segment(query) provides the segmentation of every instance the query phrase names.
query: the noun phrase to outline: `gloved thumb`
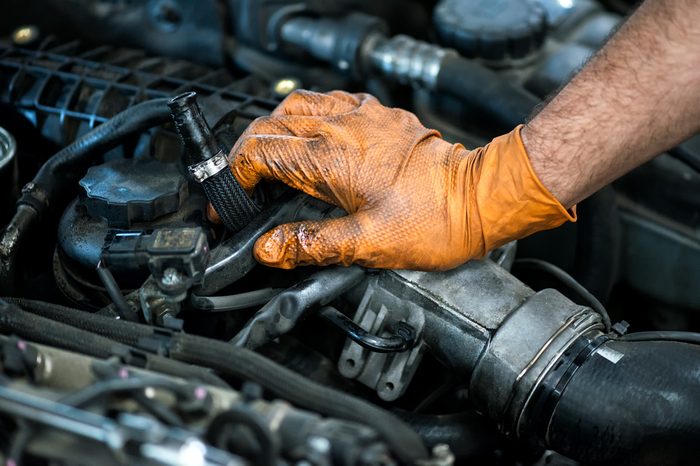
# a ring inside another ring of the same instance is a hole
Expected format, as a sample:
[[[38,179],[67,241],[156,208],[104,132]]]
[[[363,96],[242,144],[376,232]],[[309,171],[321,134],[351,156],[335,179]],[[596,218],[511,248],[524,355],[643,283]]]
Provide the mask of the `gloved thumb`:
[[[342,264],[346,266],[363,257],[361,246],[363,245],[361,224],[359,217],[363,214],[355,214],[340,218],[317,221],[305,221],[281,225],[269,231],[260,237],[255,244],[254,253],[256,260],[265,265],[286,269],[290,269],[300,265],[319,265]]]

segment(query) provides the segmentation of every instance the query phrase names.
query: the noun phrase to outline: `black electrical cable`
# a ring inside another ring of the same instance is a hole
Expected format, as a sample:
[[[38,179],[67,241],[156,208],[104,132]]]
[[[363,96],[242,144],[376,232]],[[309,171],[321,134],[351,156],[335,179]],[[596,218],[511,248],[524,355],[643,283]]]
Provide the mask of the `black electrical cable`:
[[[285,289],[275,288],[265,288],[231,295],[221,296],[204,296],[192,295],[190,301],[191,305],[196,309],[212,312],[220,312],[240,310],[258,306],[265,304]]]
[[[700,345],[700,333],[677,331],[648,331],[644,332],[640,332],[630,333],[623,336],[619,339],[626,341],[672,341]]]
[[[239,425],[248,429],[253,435],[258,445],[256,461],[253,463],[259,466],[276,466],[279,453],[279,442],[259,414],[245,406],[232,406],[230,409],[216,416],[209,425],[205,437],[213,446],[225,449],[226,447],[224,438],[227,428]]]
[[[513,266],[517,266],[545,272],[555,277],[563,284],[576,293],[593,309],[600,314],[607,331],[611,330],[611,321],[606,309],[598,299],[566,272],[552,263],[543,260],[531,258],[516,259]]]
[[[145,392],[137,391],[131,394],[133,400],[146,411],[165,424],[178,427],[185,427],[181,418],[167,406],[155,399],[147,397]],[[122,378],[119,369],[121,365],[116,365],[112,361],[96,362],[90,365],[94,374],[101,380],[112,380]]]
[[[26,185],[18,202],[15,214],[0,238],[0,289],[11,290],[14,285],[14,273],[16,266],[18,252],[26,237],[28,231],[35,227],[45,212],[50,208],[55,208],[64,188],[74,182],[74,178],[82,173],[83,166],[89,164],[96,155],[101,155],[121,144],[124,139],[170,121],[170,111],[167,98],[159,98],[140,103],[124,110],[81,137],[49,158],[41,167],[31,182]]]
[[[138,317],[136,313],[126,301],[114,277],[109,269],[99,260],[96,270],[98,275],[114,305],[119,318],[134,322],[138,322]]]
[[[160,421],[167,425],[184,428],[185,424],[179,416],[166,406],[154,400],[149,398],[143,393],[134,393],[132,396],[133,400],[137,402],[137,404]]]
[[[97,382],[83,389],[65,396],[59,400],[61,403],[77,407],[84,406],[95,402],[105,397],[122,392],[128,392],[142,390],[149,388],[156,388],[168,390],[178,397],[181,400],[191,400],[194,396],[193,391],[187,387],[181,384],[171,380],[156,378],[129,378],[125,379],[113,379]]]
[[[353,341],[365,348],[378,353],[391,353],[402,352],[411,349],[416,344],[415,331],[406,324],[400,328],[397,328],[394,336],[388,337],[383,337],[372,334],[359,326],[351,319],[336,309],[330,306],[325,306],[319,310],[319,315],[339,328]]]
[[[419,436],[407,425],[390,413],[364,400],[320,384],[286,368],[255,352],[220,341],[197,336],[175,333],[168,338],[165,347],[157,348],[169,350],[170,357],[179,361],[211,368],[235,379],[255,382],[267,389],[272,394],[299,406],[325,415],[364,424],[374,429],[386,442],[401,461],[411,463],[428,457],[428,453]],[[128,342],[138,342],[149,337],[154,339],[163,337],[157,330],[149,326],[68,309],[71,326],[26,312],[10,303],[17,300],[0,300],[0,328],[26,338],[91,355],[105,358],[118,354],[128,354],[133,348],[128,346]],[[79,318],[82,313],[87,319]],[[152,355],[146,355],[149,362]]]
[[[7,465],[13,464],[16,466],[20,466],[23,462],[24,453],[28,443],[33,437],[35,433],[35,429],[24,420],[18,418],[17,423],[17,428],[10,441],[5,463]]]

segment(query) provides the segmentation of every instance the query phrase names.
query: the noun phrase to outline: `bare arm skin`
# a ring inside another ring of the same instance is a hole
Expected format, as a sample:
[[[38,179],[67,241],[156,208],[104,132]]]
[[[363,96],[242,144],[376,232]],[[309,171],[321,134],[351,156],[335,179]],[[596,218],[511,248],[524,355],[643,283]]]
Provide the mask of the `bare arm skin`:
[[[700,0],[647,0],[569,84],[523,128],[521,134],[533,167],[542,182],[563,205],[570,207],[627,172],[700,131]]]

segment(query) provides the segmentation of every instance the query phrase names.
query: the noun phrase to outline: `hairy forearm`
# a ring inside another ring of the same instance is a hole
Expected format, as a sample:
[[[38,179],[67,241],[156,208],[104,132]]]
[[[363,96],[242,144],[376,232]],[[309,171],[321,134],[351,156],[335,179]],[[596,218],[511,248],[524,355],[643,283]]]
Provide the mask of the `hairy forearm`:
[[[700,131],[700,3],[696,0],[647,0],[585,67],[522,130],[522,137],[533,167],[543,183],[565,206],[570,207],[625,173]]]

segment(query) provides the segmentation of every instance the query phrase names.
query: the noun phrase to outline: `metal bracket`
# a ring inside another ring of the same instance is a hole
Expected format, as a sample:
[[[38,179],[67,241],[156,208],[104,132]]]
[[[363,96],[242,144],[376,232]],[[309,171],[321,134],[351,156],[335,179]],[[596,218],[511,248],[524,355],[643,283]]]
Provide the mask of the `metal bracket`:
[[[418,343],[412,349],[395,353],[380,353],[371,351],[348,339],[345,344],[338,363],[339,372],[345,377],[354,379],[375,390],[380,398],[386,401],[393,401],[403,395],[412,379],[425,351],[425,345],[421,339],[425,321],[424,313],[419,307],[401,300],[376,285],[376,277],[369,285],[361,301],[353,320],[366,331],[379,336],[393,336],[391,330],[402,322],[409,324],[415,330]]]

